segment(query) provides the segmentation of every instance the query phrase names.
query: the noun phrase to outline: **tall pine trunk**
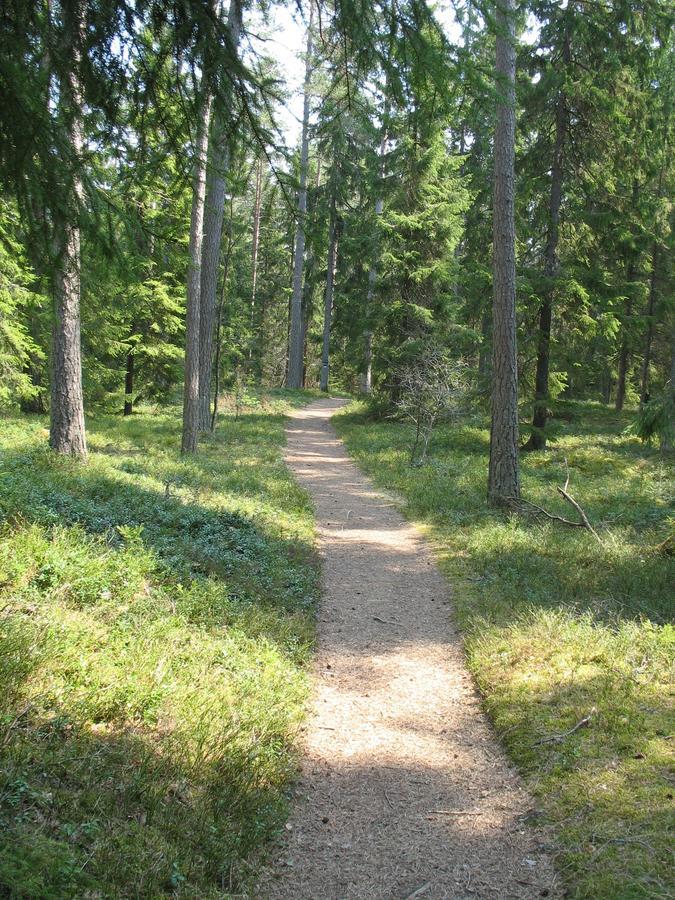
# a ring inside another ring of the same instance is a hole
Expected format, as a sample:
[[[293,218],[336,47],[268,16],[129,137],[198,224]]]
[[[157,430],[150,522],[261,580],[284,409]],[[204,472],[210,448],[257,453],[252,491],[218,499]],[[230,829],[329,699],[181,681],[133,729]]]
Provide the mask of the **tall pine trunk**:
[[[189,256],[187,290],[185,365],[182,446],[182,453],[196,453],[200,424],[200,362],[201,340],[200,328],[201,312],[201,265],[205,206],[208,139],[212,100],[208,84],[203,78],[202,91],[196,139],[193,184],[193,192],[189,244]]]
[[[527,449],[542,450],[546,447],[545,429],[548,417],[551,333],[553,298],[555,287],[554,280],[558,271],[558,253],[560,214],[563,192],[565,138],[567,130],[567,99],[565,91],[561,89],[557,99],[555,111],[555,130],[549,203],[549,220],[544,262],[544,294],[540,309],[534,404],[532,432],[527,444]],[[562,74],[564,79],[571,58],[569,28],[569,20],[565,32],[562,51]]]
[[[331,197],[329,237],[326,284],[324,300],[324,309],[322,362],[320,384],[320,390],[328,392],[329,379],[330,342],[333,302],[334,282],[337,254],[337,238],[338,232],[335,197]]]
[[[631,352],[630,330],[633,311],[633,302],[632,287],[635,281],[638,261],[637,256],[639,252],[632,247],[627,252],[626,280],[629,292],[624,304],[624,312],[621,333],[621,340],[618,359],[615,404],[616,411],[622,411],[624,406],[627,387],[627,381]],[[634,178],[632,188],[632,209],[636,211],[639,198],[639,184],[637,178]]]
[[[83,458],[87,456],[82,384],[80,317],[80,235],[79,218],[83,197],[81,173],[83,139],[81,70],[83,38],[85,29],[83,0],[72,0],[63,4],[64,25],[68,44],[69,69],[61,79],[59,107],[64,120],[69,156],[64,195],[53,219],[57,236],[57,258],[54,276],[54,324],[53,328],[50,427],[50,446],[59,453]]]
[[[649,397],[649,372],[651,359],[654,325],[654,313],[656,304],[658,253],[658,243],[654,241],[652,249],[652,257],[649,292],[646,312],[647,326],[641,371],[640,394],[640,411],[643,408]]]
[[[252,257],[251,261],[252,273],[250,320],[251,336],[249,348],[249,358],[253,359],[254,354],[258,354],[258,337],[256,325],[256,308],[258,273],[258,264],[260,240],[260,231],[262,196],[263,155],[257,161],[252,240]],[[256,367],[259,371],[259,365],[257,360]]]
[[[300,158],[299,184],[297,214],[297,222],[294,246],[293,284],[290,305],[289,344],[287,379],[287,386],[291,388],[301,388],[303,380],[304,337],[303,332],[302,298],[307,202],[307,180],[308,174],[309,140],[310,88],[312,67],[314,3],[310,2],[310,15],[308,24],[305,69],[303,113]]]
[[[213,121],[209,142],[207,190],[204,217],[204,231],[201,255],[201,285],[199,381],[199,431],[209,431],[211,420],[210,406],[216,317],[217,293],[226,187],[226,177],[229,166],[230,143],[222,112],[215,103]],[[227,28],[230,53],[233,57],[237,55],[241,29],[241,0],[230,0]]]
[[[374,301],[377,279],[378,249],[376,245],[368,274],[368,286],[366,298],[366,308],[365,312],[366,326],[363,332],[364,346],[363,369],[361,373],[361,381],[360,385],[361,393],[369,396],[372,392],[372,345],[373,333],[370,320]],[[384,177],[384,159],[387,147],[387,119],[389,111],[388,101],[385,101],[381,140],[379,150],[379,175],[381,181]],[[375,211],[376,217],[381,216],[384,208],[384,197],[377,197],[375,201]]]
[[[515,74],[516,62],[514,14],[516,0],[498,0],[496,10],[496,75],[499,94],[494,144],[493,259],[493,343],[491,425],[488,489],[488,502],[494,506],[508,505],[511,498],[518,498],[520,494],[518,447],[518,391],[515,298],[515,216],[514,212],[515,106]]]

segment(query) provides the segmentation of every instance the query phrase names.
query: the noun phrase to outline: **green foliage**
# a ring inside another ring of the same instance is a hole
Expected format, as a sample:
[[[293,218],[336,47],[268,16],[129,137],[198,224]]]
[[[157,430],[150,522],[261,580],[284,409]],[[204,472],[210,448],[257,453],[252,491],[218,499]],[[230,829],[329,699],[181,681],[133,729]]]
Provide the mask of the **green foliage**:
[[[420,523],[436,545],[441,565],[452,581],[455,614],[464,631],[468,658],[494,723],[536,797],[539,811],[531,820],[552,825],[560,868],[571,896],[581,898],[666,897],[673,888],[666,824],[673,791],[667,774],[672,715],[667,694],[675,653],[671,597],[675,564],[659,546],[672,529],[669,497],[673,466],[624,432],[629,417],[610,413],[595,404],[569,403],[559,407],[560,434],[555,453],[531,453],[522,459],[523,495],[545,508],[568,516],[554,488],[565,480],[565,457],[570,467],[570,489],[602,537],[602,546],[585,530],[490,513],[483,500],[488,434],[480,420],[438,427],[433,463],[412,472],[407,463],[411,426],[367,420],[362,407],[353,407],[334,420],[358,462],[383,486],[397,493],[407,514]],[[545,739],[564,734],[590,713],[590,724],[561,739]]]
[[[28,265],[17,235],[19,228],[18,216],[14,206],[3,201],[0,207],[0,408],[34,397],[38,390],[31,382],[27,371],[31,358],[40,357],[39,351],[30,334],[29,319],[32,310],[39,305],[42,299],[31,291],[35,281]]]
[[[90,423],[90,462],[85,469],[44,450],[41,419],[5,421],[0,456],[0,694],[0,886],[10,895],[51,897],[83,896],[91,891],[107,895],[226,897],[249,875],[242,861],[281,825],[285,807],[284,788],[295,767],[293,745],[308,689],[304,669],[311,648],[317,576],[312,547],[312,516],[307,497],[296,487],[282,461],[284,410],[306,398],[299,394],[259,398],[238,416],[221,415],[217,435],[205,440],[200,456],[186,461],[177,453],[179,422],[174,410]]]

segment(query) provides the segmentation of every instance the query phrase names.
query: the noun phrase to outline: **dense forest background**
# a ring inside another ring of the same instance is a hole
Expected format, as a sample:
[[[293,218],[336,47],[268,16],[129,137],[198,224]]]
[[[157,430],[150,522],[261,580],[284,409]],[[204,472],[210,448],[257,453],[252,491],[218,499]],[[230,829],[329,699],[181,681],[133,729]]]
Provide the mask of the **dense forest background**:
[[[495,42],[503,38],[515,55],[515,224],[517,365],[521,428],[528,446],[541,449],[551,433],[550,408],[557,396],[652,408],[648,420],[663,429],[674,355],[672,291],[672,15],[665,3],[530,1],[494,9],[488,4],[456,2],[452,43],[429,7],[421,2],[311,4],[299,11],[306,28],[304,111],[299,147],[287,147],[276,121],[285,97],[284,74],[250,37],[265,28],[266,8],[233,2],[228,12],[210,3],[17,3],[2,9],[1,100],[0,402],[51,414],[51,446],[73,455],[86,452],[82,407],[131,414],[138,403],[174,400],[185,382],[184,449],[195,450],[198,431],[210,428],[214,398],[223,387],[302,385],[372,393],[383,408],[396,399],[402,367],[438,350],[466,363],[473,399],[479,404],[489,397],[492,362],[492,223],[496,110],[509,102],[503,79],[494,75]]]

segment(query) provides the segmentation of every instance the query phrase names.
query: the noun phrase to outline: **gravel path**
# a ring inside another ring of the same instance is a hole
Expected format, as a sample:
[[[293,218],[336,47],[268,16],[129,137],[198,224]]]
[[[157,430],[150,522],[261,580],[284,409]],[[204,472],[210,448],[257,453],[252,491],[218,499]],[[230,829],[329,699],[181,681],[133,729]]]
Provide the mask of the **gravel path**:
[[[551,863],[540,847],[543,837],[521,823],[532,804],[489,728],[464,662],[460,640],[452,624],[449,591],[421,537],[350,460],[328,421],[343,401],[324,399],[296,412],[288,429],[287,462],[315,502],[323,570],[323,601],[320,611],[313,706],[304,735],[304,761],[293,814],[255,896],[299,900],[394,900],[398,898],[527,898],[557,895]]]

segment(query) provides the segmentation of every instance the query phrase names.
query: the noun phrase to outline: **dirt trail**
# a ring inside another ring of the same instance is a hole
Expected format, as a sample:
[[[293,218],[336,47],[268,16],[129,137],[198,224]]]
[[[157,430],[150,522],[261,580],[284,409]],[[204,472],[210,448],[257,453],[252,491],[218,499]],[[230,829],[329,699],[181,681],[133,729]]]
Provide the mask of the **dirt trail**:
[[[527,898],[557,895],[551,863],[539,847],[542,839],[520,822],[531,803],[497,743],[483,715],[450,616],[448,589],[421,537],[349,459],[328,421],[342,401],[323,399],[295,413],[288,429],[287,461],[315,503],[323,568],[323,600],[319,616],[315,696],[304,738],[304,762],[294,813],[255,896],[293,900],[394,900],[398,898]]]

